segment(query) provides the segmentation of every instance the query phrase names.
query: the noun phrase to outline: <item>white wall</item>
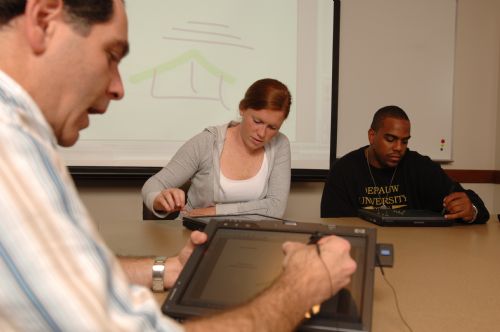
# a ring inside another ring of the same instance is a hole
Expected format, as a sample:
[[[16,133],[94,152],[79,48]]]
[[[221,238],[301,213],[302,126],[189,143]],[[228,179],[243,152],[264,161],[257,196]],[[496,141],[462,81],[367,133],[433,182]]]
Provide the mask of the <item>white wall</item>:
[[[497,129],[499,65],[500,29],[500,2],[496,0],[458,0],[456,53],[455,58],[453,141],[453,156],[454,162],[446,167],[458,169],[495,169],[495,156],[498,144],[495,140]]]
[[[500,126],[500,0],[458,0],[456,53],[455,58],[453,138],[454,143],[453,162],[444,166],[451,169],[469,169],[500,170]],[[83,200],[96,220],[102,221],[134,215],[140,220],[142,213],[142,206],[139,187],[120,187],[90,188],[80,188]],[[318,217],[323,183],[293,183],[285,218],[294,219],[313,217]],[[464,184],[465,187],[475,190],[483,199],[493,216],[500,213],[500,185],[486,184]]]

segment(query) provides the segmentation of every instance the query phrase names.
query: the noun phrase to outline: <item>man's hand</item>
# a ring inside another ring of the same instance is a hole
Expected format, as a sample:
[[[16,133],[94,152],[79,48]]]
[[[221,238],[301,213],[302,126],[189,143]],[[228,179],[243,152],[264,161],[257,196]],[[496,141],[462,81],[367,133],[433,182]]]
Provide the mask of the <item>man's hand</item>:
[[[158,194],[154,200],[153,205],[154,210],[159,211],[164,211],[168,213],[184,209],[185,203],[185,192],[178,188],[171,188],[163,190]]]
[[[350,257],[350,243],[346,240],[336,236],[328,236],[320,239],[317,244],[319,249],[319,254],[315,245],[306,245],[294,242],[285,242],[283,245],[283,250],[285,254],[284,267],[284,274],[291,273],[297,276],[300,281],[306,283],[305,287],[309,288],[312,292],[309,296],[313,304],[320,303],[336,293],[350,282],[350,278],[356,269],[356,262]]]
[[[443,207],[449,212],[445,216],[445,218],[450,219],[457,219],[461,218],[465,221],[472,221],[475,215],[475,211],[469,198],[465,192],[454,192],[444,198],[443,203]]]
[[[195,231],[191,233],[190,238],[185,245],[181,250],[177,256],[171,257],[167,259],[165,264],[166,268],[164,283],[165,288],[171,288],[178,277],[184,266],[187,261],[192,253],[195,247],[199,245],[204,243],[207,239],[207,235],[204,233],[199,231]]]
[[[196,246],[204,243],[207,239],[207,234],[197,231],[191,233],[190,238],[177,256],[168,258],[165,263],[166,269],[164,276],[164,284],[165,288],[171,288],[178,277],[189,257]],[[152,257],[130,257],[118,256],[119,262],[131,283],[138,284],[150,288],[152,284],[152,268],[154,260]]]

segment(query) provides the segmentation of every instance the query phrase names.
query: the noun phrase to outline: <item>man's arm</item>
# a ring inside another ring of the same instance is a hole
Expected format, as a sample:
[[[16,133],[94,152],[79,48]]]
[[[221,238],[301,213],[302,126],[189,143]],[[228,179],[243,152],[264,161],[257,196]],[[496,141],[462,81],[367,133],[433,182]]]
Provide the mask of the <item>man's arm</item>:
[[[194,231],[184,247],[177,256],[167,258],[165,262],[166,271],[164,275],[164,287],[167,289],[172,287],[192,252],[196,246],[205,242],[207,238],[206,234],[198,231]],[[120,263],[128,278],[131,283],[145,286],[151,289],[152,283],[152,269],[154,261],[154,257],[118,257]]]
[[[489,220],[490,216],[489,212],[486,207],[483,201],[473,190],[467,189],[465,192],[474,206],[477,208],[478,212],[474,222],[480,224],[485,223]]]
[[[466,223],[485,223],[489,218],[489,213],[480,197],[474,191],[464,189],[461,184],[451,179],[441,167],[440,165],[432,161],[428,157],[420,158],[419,164],[415,168],[422,172],[419,178],[426,179],[426,181],[420,181],[420,185],[424,185],[425,200],[427,200],[431,210],[445,209],[446,213],[445,218],[462,220]],[[477,209],[477,215],[475,210],[473,206]],[[435,204],[437,208],[432,208]]]
[[[291,331],[301,322],[305,314],[313,305],[321,303],[337,292],[350,282],[350,277],[356,268],[356,264],[349,255],[350,245],[346,240],[332,235],[321,239],[318,243],[319,247],[319,255],[315,246],[289,242],[282,245],[285,253],[284,269],[282,275],[275,281],[273,285],[248,303],[229,311],[209,317],[188,321],[185,326],[187,331],[206,331],[237,330],[241,332],[248,331]]]

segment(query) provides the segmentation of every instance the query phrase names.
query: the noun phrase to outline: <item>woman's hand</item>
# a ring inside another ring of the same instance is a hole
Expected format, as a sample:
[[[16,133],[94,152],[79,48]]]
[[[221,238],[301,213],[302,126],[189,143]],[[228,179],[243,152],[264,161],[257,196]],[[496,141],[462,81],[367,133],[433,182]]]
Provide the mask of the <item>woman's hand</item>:
[[[168,188],[170,189],[165,189],[160,192],[155,199],[153,203],[153,207],[155,211],[163,211],[169,213],[177,211],[183,210],[185,205],[185,192],[178,188]]]

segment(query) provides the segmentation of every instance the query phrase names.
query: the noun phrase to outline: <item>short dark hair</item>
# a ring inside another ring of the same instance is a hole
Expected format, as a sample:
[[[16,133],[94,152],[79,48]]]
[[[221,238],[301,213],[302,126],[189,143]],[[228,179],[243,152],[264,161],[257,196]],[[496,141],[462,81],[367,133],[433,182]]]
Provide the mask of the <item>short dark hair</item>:
[[[382,127],[383,121],[387,118],[394,118],[403,120],[410,121],[407,115],[404,110],[397,106],[392,105],[386,106],[379,109],[374,115],[371,125],[371,129],[376,131]]]
[[[276,79],[266,78],[254,82],[247,90],[244,97],[239,104],[239,109],[244,110],[251,108],[255,110],[259,110],[266,109],[284,111],[286,119],[289,113],[292,100],[291,95],[286,85]]]
[[[70,22],[75,23],[77,27],[85,29],[96,23],[103,23],[109,21],[113,13],[113,0],[64,0],[64,8],[68,16]],[[26,5],[26,0],[0,0],[0,26],[8,23],[14,18],[24,13]]]

